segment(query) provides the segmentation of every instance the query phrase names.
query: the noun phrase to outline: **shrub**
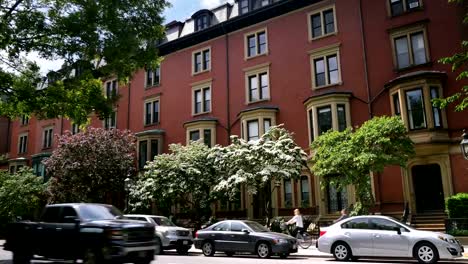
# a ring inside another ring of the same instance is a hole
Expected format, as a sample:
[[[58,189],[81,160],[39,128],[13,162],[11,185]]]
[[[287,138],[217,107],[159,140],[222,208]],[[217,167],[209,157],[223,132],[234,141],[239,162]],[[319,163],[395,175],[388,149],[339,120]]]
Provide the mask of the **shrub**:
[[[448,198],[446,201],[446,211],[450,219],[451,218],[468,218],[468,193],[460,193]]]

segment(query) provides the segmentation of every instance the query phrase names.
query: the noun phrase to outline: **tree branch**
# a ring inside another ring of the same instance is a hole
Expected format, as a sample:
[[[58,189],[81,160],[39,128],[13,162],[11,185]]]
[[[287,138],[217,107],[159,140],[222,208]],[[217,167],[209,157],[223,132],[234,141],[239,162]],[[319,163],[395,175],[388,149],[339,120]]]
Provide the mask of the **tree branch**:
[[[12,13],[19,5],[22,1],[23,3],[23,0],[17,0],[14,5],[10,8],[8,12],[4,15],[3,20],[6,21],[7,19]]]

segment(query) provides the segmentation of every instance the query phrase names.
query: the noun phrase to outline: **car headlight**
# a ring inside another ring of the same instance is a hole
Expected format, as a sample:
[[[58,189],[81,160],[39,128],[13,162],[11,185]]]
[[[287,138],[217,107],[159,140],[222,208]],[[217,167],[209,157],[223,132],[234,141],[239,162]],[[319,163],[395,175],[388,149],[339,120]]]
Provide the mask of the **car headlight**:
[[[274,242],[274,244],[284,244],[289,242],[285,239],[277,239],[273,240]]]
[[[108,235],[111,239],[120,240],[124,239],[125,236],[123,231],[121,230],[110,230],[108,234]]]
[[[438,238],[446,242],[450,242],[451,241],[447,238],[442,236],[438,236]]]

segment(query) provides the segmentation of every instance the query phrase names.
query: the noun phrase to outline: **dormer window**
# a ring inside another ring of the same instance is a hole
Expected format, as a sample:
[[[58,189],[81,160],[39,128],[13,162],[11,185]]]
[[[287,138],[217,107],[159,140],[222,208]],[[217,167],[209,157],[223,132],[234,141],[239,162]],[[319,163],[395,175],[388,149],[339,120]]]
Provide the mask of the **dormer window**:
[[[273,2],[279,1],[277,0],[240,0],[239,3],[239,12],[240,14],[244,14],[250,11],[261,8],[270,4]]]
[[[195,31],[199,31],[207,28],[212,25],[211,24],[212,17],[213,15],[211,11],[204,9],[205,10],[201,10],[195,13],[192,17],[194,19],[195,27]]]

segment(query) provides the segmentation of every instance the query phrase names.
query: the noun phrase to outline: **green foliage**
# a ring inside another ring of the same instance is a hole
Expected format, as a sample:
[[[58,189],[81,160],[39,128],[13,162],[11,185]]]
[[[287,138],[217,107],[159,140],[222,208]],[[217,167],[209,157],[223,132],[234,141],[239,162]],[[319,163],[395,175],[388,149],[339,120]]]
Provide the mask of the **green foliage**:
[[[468,236],[468,230],[452,230],[447,233],[453,236]]]
[[[468,218],[468,193],[459,193],[446,199],[446,211],[450,219],[451,218]]]
[[[15,174],[11,174],[7,171],[0,171],[0,234],[4,229],[6,224],[10,222],[15,221],[16,217],[22,217],[22,219],[33,219],[40,211],[46,200],[46,189],[47,185],[42,177],[39,177],[33,174],[32,169],[28,168],[22,168]]]
[[[315,175],[322,178],[321,181],[323,189],[330,184],[338,189],[342,189],[351,184],[355,186],[357,201],[354,207],[354,214],[363,214],[368,213],[370,208],[374,205],[374,199],[371,190],[370,172],[378,173],[383,171],[386,166],[391,165],[405,166],[406,162],[414,153],[414,149],[412,141],[407,136],[405,126],[399,117],[376,117],[366,122],[359,128],[354,131],[350,129],[342,131],[330,131],[320,136],[313,142],[311,147],[314,152],[312,159],[312,170]]]
[[[50,158],[46,159],[44,163],[48,174],[51,175],[50,186],[51,198],[52,202],[98,202],[102,203],[111,202],[107,199],[117,199],[124,191],[125,179],[133,177],[136,171],[135,162],[136,139],[132,133],[115,129],[109,130],[90,128],[85,131],[75,135],[67,134],[60,137],[58,147],[53,152]]]
[[[19,1],[13,0],[0,0],[0,99],[0,115],[6,115],[13,118],[26,114],[33,114],[41,118],[51,118],[63,116],[81,124],[86,122],[89,114],[94,112],[101,116],[107,116],[111,111],[116,98],[105,98],[102,92],[101,84],[104,79],[115,76],[124,84],[136,71],[146,66],[153,67],[159,63],[156,45],[163,38],[165,30],[161,13],[170,4],[165,0],[115,1],[109,0],[84,1],[44,0]],[[42,58],[52,60],[61,60],[65,63],[58,72],[50,72],[46,90],[37,90],[38,85],[42,82],[38,66],[34,63],[26,60],[22,56],[35,51]]]
[[[155,200],[159,210],[169,207],[176,204],[182,207],[182,211],[190,213],[194,219],[198,220],[203,216],[207,216],[211,215],[210,206],[213,199],[210,189],[215,183],[217,178],[213,165],[212,160],[208,157],[212,150],[200,142],[192,142],[186,146],[178,144],[171,144],[169,147],[171,153],[158,155],[152,162],[148,162],[145,168],[145,173],[133,183],[130,189],[130,204],[132,211],[136,212],[146,208]]]
[[[449,57],[446,57],[439,60],[439,63],[448,64],[452,64],[452,72],[458,72],[457,81],[460,81],[467,78],[468,76],[467,64],[468,60],[468,41],[463,40],[461,44],[462,51],[455,54]],[[463,85],[461,91],[450,96],[446,98],[439,98],[432,101],[434,106],[444,108],[451,104],[456,103],[455,107],[455,111],[462,111],[468,108],[468,85]],[[465,0],[449,0],[450,3],[456,3],[462,5]],[[463,21],[464,24],[468,23],[468,14],[465,14]]]

